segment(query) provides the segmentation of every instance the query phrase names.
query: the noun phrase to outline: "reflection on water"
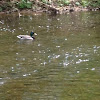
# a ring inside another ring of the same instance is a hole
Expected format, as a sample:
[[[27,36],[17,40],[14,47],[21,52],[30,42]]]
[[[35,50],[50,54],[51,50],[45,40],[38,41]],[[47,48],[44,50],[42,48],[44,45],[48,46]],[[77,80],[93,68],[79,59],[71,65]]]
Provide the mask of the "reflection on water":
[[[51,16],[45,15],[37,16],[29,15],[25,15],[19,18],[16,14],[8,15],[1,15],[0,18],[0,99],[3,100],[63,100],[88,99],[96,100],[100,98],[99,94],[100,88],[99,89],[100,79],[100,41],[100,14],[97,12],[85,12],[81,13],[74,13],[63,15]],[[35,41],[25,40],[20,40],[15,36],[22,34],[28,35],[32,31],[37,33]]]

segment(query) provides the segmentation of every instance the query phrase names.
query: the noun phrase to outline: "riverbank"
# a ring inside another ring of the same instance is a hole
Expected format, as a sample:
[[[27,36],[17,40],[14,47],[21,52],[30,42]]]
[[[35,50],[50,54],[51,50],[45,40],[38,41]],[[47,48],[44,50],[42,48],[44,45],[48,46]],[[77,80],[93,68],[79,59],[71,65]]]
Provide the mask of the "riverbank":
[[[18,0],[17,1],[16,3],[16,1],[10,2],[0,1],[0,14],[4,13],[9,14],[15,12],[26,12],[30,11],[28,12],[45,13],[43,12],[50,14],[63,14],[69,12],[84,11],[95,11],[100,10],[100,7],[99,6],[95,7],[89,6],[83,6],[81,3],[77,2],[70,2],[70,3],[65,5],[63,4],[59,4],[59,5],[56,3],[47,3],[39,1],[38,2],[33,0],[32,0],[28,2],[18,2]]]

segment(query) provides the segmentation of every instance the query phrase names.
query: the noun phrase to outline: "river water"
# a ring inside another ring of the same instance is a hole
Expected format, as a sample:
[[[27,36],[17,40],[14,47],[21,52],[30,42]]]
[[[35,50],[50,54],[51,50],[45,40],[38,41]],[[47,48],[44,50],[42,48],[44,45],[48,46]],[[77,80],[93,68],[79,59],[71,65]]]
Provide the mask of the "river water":
[[[53,16],[44,14],[40,15],[25,14],[19,18],[17,14],[4,15],[0,15],[0,100],[100,100],[100,12],[76,12],[68,14]],[[34,41],[26,40],[20,41],[16,36],[21,34],[28,35],[32,30],[37,34]]]

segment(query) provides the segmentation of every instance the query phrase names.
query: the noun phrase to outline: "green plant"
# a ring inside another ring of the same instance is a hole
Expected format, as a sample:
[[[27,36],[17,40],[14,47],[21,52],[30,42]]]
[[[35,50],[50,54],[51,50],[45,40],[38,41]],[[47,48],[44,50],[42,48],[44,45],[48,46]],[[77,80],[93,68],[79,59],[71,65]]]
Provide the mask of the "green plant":
[[[47,0],[42,0],[43,3],[47,3]]]
[[[94,0],[90,2],[90,6],[95,7],[100,7],[100,0]]]
[[[82,3],[83,7],[87,7],[89,5],[89,1],[87,0],[82,0]]]
[[[43,3],[51,5],[50,4],[52,3],[50,1],[46,0],[42,0]]]
[[[78,6],[80,5],[80,2],[79,3],[78,1],[74,3]]]
[[[31,2],[27,0],[20,0],[22,1],[17,3],[18,8],[22,9],[25,8],[32,8],[32,2]]]
[[[64,5],[69,5],[70,3],[70,1],[68,0],[62,0],[62,1]]]

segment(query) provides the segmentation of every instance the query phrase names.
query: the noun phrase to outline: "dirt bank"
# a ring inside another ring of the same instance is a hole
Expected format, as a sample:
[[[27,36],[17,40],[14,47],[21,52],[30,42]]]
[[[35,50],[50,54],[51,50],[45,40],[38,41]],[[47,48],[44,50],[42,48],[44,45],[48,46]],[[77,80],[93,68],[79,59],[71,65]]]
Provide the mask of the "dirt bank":
[[[63,14],[68,12],[81,11],[95,11],[100,10],[100,7],[95,8],[91,7],[84,7],[80,5],[78,6],[74,4],[76,3],[71,4],[67,6],[59,6],[56,4],[50,4],[52,5],[41,2],[35,2],[37,1],[32,2],[32,6],[29,8],[25,7],[27,8],[18,8],[18,6],[16,6],[16,3],[12,3],[3,1],[0,1],[0,11],[1,15],[3,13],[11,14],[9,13],[16,12],[23,12],[23,9],[25,13],[25,9],[27,13],[29,11],[30,12],[43,13],[43,12],[51,14]]]

